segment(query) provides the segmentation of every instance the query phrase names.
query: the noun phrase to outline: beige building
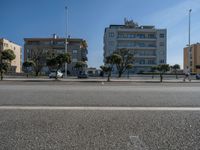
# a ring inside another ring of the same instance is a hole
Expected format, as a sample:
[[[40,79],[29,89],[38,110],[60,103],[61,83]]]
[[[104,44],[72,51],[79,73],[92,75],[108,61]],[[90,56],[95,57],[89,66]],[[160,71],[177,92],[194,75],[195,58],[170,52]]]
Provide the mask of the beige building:
[[[67,66],[67,71],[69,75],[76,75],[77,73],[77,69],[75,68],[74,67],[77,61],[83,61],[87,62],[87,53],[88,53],[87,49],[87,45],[86,41],[82,39],[72,38],[67,38],[69,39],[64,38],[60,38],[55,35],[51,38],[25,38],[24,41],[25,41],[24,48],[24,61],[31,60],[33,56],[35,51],[41,50],[47,53],[54,53],[56,54],[61,53],[65,53],[66,51],[66,43],[68,43],[67,46],[67,51],[71,56],[72,61],[70,65],[69,63]],[[48,67],[46,67],[46,58],[43,58],[42,61],[44,68],[43,66],[42,72],[46,74],[50,73]],[[65,72],[64,71],[64,66],[63,68],[61,71]]]
[[[187,66],[191,68],[191,72],[194,73],[200,73],[200,69],[198,69],[196,68],[197,64],[199,67],[200,63],[200,43],[195,43],[197,44],[192,44],[191,47],[191,51],[190,64],[187,63],[189,63],[188,58],[188,47],[185,47],[184,50],[184,69],[188,68],[187,67]]]
[[[13,42],[3,38],[1,38],[0,41],[0,52],[4,50],[9,49],[13,50],[13,51],[16,56],[16,58],[12,61],[11,66],[11,70],[10,68],[9,72],[14,73],[19,73],[21,72],[22,62],[22,50],[21,46],[18,45],[14,43]]]

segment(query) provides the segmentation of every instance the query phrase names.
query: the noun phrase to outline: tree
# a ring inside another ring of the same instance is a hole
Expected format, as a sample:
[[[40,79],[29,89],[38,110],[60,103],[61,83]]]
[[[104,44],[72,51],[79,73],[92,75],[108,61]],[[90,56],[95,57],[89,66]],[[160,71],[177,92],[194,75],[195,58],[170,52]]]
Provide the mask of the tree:
[[[163,77],[164,73],[165,73],[170,70],[170,68],[168,64],[162,64],[158,66],[157,66],[156,70],[158,70],[160,75],[160,82],[163,82]]]
[[[116,51],[115,54],[118,54],[120,56],[120,60],[119,58],[117,62],[116,60],[116,67],[118,71],[118,77],[120,78],[124,72],[125,72],[133,67],[134,57],[134,55],[130,53],[130,50],[124,49],[120,49]]]
[[[100,66],[101,70],[106,73],[108,73],[107,80],[109,83],[110,81],[110,76],[109,72],[113,71],[112,70],[109,66],[107,66],[103,65],[105,66]]]
[[[35,65],[36,64],[32,61],[25,61],[23,64],[23,70],[26,74],[26,75],[28,79],[28,75],[31,67],[32,69]]]
[[[46,62],[47,52],[43,49],[37,48],[39,49],[35,49],[31,51],[31,61],[35,62],[34,63],[33,69],[34,69],[36,77],[37,76],[38,76],[44,66],[45,66]]]
[[[69,63],[67,64],[71,63],[71,57],[69,53],[64,53],[66,54],[60,54],[56,56],[52,57],[54,58],[47,59],[47,67],[48,65],[51,69],[52,68],[56,70],[56,75],[55,79],[57,79],[57,74],[58,70],[60,70],[63,66],[65,63]]]
[[[113,53],[113,54],[107,57],[106,57],[105,61],[105,65],[104,66],[100,66],[100,67],[102,70],[103,71],[107,73],[108,73],[108,77],[107,81],[110,82],[110,79],[111,75],[114,65],[120,62],[121,60],[121,56],[117,54]]]
[[[3,74],[7,72],[9,68],[10,64],[11,66],[11,61],[15,59],[16,56],[12,50],[8,49],[6,50],[5,50],[1,52],[0,53],[0,70],[1,80],[3,80]]]
[[[177,72],[180,68],[180,65],[178,64],[173,65],[175,66],[171,66],[171,67],[175,73],[176,77],[177,80],[178,78]]]
[[[74,68],[78,69],[79,73],[81,69],[82,72],[84,70],[82,69],[88,65],[83,61],[78,61],[78,63],[77,61],[74,67]]]

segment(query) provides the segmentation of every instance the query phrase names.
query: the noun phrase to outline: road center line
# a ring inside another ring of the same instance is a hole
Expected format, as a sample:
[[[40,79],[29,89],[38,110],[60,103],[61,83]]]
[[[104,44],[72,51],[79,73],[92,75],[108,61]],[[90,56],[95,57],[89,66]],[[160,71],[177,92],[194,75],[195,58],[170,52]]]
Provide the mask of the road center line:
[[[61,106],[0,106],[0,110],[87,110],[85,111],[90,110],[97,111],[95,110],[106,111],[200,111],[200,107],[73,107],[65,106],[67,107]]]

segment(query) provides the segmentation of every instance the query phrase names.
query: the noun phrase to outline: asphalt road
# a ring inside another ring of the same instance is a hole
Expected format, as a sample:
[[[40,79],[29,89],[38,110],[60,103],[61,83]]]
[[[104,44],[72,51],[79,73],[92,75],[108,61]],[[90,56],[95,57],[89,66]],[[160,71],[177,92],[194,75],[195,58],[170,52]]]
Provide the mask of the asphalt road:
[[[137,106],[141,107],[146,106],[160,107],[169,106],[189,106],[200,106],[200,83],[180,83],[178,84],[174,83],[168,84],[170,83],[159,84],[161,83],[126,83],[128,82],[120,83],[73,83],[51,82],[45,82],[41,83],[33,82],[25,82],[27,83],[18,82],[14,83],[10,82],[5,82],[0,84],[0,105],[12,105],[39,106],[124,106],[133,107]]]
[[[56,149],[60,150],[64,149],[75,150],[168,150],[173,150],[177,149],[186,150],[199,150],[200,146],[200,111],[191,109],[200,107],[200,92],[199,88],[200,84],[194,83],[173,84],[137,83],[79,83],[48,82],[42,83],[2,82],[0,85],[0,149],[15,149],[19,150],[28,149]],[[143,107],[144,110],[134,110],[137,107]],[[189,112],[178,108],[190,108]],[[161,110],[147,110],[154,107]],[[173,110],[161,109],[167,107],[175,109]],[[57,106],[62,106],[63,109],[57,109]],[[115,110],[114,108],[124,108],[124,109]],[[85,110],[76,109],[80,107]],[[94,107],[100,108],[90,110]],[[73,109],[64,109],[66,107]],[[129,110],[125,108],[134,108]],[[102,108],[110,108],[105,110]]]

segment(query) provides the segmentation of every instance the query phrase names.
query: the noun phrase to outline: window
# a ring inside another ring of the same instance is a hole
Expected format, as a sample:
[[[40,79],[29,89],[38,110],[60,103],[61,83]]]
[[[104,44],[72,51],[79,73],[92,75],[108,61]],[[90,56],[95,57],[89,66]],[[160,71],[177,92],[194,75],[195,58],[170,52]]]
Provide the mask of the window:
[[[123,38],[124,36],[124,34],[120,34],[122,33],[118,34],[118,38]]]
[[[128,38],[135,38],[135,34],[128,34],[128,36],[127,34]]]
[[[141,47],[145,47],[145,43],[138,43],[138,46]]]
[[[4,43],[4,47],[8,47],[8,44],[6,43]]]
[[[114,37],[114,33],[112,32],[110,32],[109,35],[109,37]]]
[[[156,44],[154,43],[150,43],[149,42],[148,47],[156,47]]]
[[[112,45],[113,47],[114,43],[113,41],[109,41],[108,43],[111,47]]]
[[[31,50],[29,49],[25,50],[27,51],[27,58],[31,58]]]
[[[57,42],[57,45],[65,45],[65,42]]]
[[[148,38],[155,39],[155,37],[156,39],[155,34],[148,34]]]
[[[78,56],[77,57],[78,51],[79,50],[72,50],[72,59],[76,59]]]
[[[155,61],[151,59],[149,61],[148,59],[148,64],[155,64]]]
[[[145,60],[141,60],[140,59],[139,64],[145,64]]]
[[[77,60],[78,59],[74,58],[73,57],[72,62],[77,62]]]
[[[166,60],[162,59],[160,61],[161,64],[165,63],[165,61]]]
[[[141,39],[145,38],[145,34],[137,34],[138,39],[139,38],[143,38]]]
[[[160,38],[164,38],[166,36],[164,34],[160,34]]]
[[[72,52],[73,54],[77,54],[79,52],[77,50],[73,50]]]
[[[164,42],[160,42],[160,46],[164,46]]]

